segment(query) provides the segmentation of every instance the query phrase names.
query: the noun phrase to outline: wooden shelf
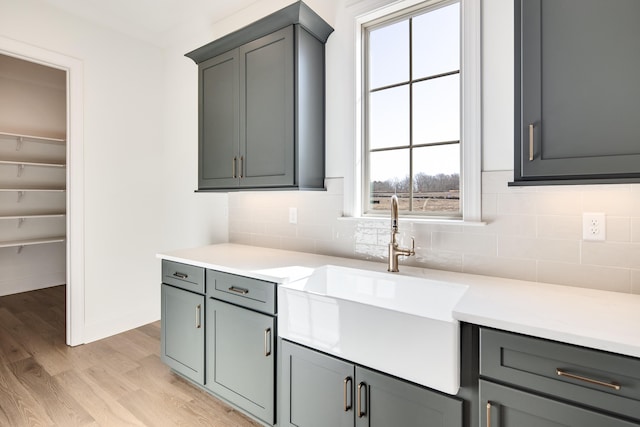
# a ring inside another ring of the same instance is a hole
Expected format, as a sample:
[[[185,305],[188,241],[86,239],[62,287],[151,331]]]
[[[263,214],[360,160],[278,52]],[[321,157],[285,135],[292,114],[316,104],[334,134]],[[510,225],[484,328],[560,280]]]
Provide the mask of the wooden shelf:
[[[64,236],[57,237],[42,238],[34,239],[30,239],[11,241],[3,241],[5,242],[0,241],[0,248],[19,247],[35,245],[64,242],[67,238]]]
[[[67,139],[54,138],[38,136],[24,134],[20,134],[4,132],[0,132],[0,136],[4,136],[13,137],[17,139],[27,139],[36,142],[50,143],[57,144],[65,144]]]

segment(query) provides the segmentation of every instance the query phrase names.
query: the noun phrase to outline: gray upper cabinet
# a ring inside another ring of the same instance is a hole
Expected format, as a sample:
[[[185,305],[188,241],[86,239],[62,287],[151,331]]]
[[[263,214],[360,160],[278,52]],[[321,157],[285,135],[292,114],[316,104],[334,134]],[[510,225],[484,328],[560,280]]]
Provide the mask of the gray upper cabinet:
[[[637,130],[640,114],[637,104],[640,94],[637,71],[640,67],[640,27],[637,22],[640,11],[640,3],[636,0],[515,0],[515,146],[514,185],[631,182],[640,182],[640,135]]]
[[[324,189],[324,91],[324,44],[333,29],[302,2],[297,2],[242,29],[186,54],[199,65],[199,190],[286,189]]]

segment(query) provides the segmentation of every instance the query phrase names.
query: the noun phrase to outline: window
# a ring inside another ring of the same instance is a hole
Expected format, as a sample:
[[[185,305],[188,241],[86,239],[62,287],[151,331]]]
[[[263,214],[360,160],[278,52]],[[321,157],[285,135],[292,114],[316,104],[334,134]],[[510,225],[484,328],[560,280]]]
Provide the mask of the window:
[[[462,125],[464,94],[461,65],[463,38],[460,1],[431,1],[428,5],[411,11],[381,18],[363,25],[363,115],[364,145],[363,149],[362,212],[369,215],[388,213],[390,195],[398,194],[401,214],[432,217],[479,219],[479,214],[465,215],[461,195],[466,188],[462,179],[465,153],[465,132]],[[479,186],[474,186],[479,194]]]

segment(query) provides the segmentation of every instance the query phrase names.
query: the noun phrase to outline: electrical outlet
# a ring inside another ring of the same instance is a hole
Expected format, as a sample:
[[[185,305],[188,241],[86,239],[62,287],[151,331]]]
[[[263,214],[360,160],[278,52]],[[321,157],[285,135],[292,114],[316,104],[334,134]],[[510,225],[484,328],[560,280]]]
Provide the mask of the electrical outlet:
[[[583,240],[598,241],[604,241],[606,237],[606,221],[604,213],[600,213],[585,212],[583,215]]]
[[[297,224],[297,208],[293,207],[290,207],[289,210],[289,223],[292,224]]]

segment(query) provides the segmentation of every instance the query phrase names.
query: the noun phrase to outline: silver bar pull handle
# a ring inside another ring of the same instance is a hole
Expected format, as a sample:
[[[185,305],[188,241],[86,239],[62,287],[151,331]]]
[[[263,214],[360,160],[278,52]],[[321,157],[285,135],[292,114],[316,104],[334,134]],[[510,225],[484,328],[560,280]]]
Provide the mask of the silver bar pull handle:
[[[557,375],[577,380],[586,382],[592,384],[601,386],[613,389],[617,391],[621,389],[620,385],[613,382],[609,382],[601,381],[594,379],[574,374],[568,372],[557,368],[556,371]]]
[[[184,280],[188,278],[188,275],[184,273],[176,272],[174,272],[173,275],[175,277]]]
[[[344,411],[346,412],[352,409],[352,404],[348,402],[348,397],[351,396],[351,390],[352,378],[347,376],[344,380],[343,385],[343,393]]]
[[[240,156],[240,174],[239,178],[243,179],[244,164],[244,160],[243,156]]]
[[[233,157],[232,164],[232,178],[237,178],[236,173],[236,165],[237,157]]]
[[[196,320],[195,325],[197,329],[200,329],[201,327],[201,306],[199,303],[196,307]]]
[[[271,328],[267,328],[264,332],[264,347],[265,357],[267,357],[271,355]]]
[[[357,412],[358,418],[361,418],[366,415],[366,405],[364,411],[361,409],[363,408],[362,401],[362,394],[364,394],[362,391],[364,388],[366,392],[366,383],[362,382],[358,384],[357,389],[357,399],[358,407]],[[365,398],[366,400],[366,395]]]
[[[534,159],[534,124],[532,123],[530,124],[529,125],[529,161],[533,161]]]
[[[243,295],[245,295],[249,293],[249,290],[247,289],[241,288],[234,286],[232,286],[228,288],[229,291],[237,293]]]
[[[486,427],[491,427],[491,409],[492,407],[491,402],[488,401],[486,407]]]

